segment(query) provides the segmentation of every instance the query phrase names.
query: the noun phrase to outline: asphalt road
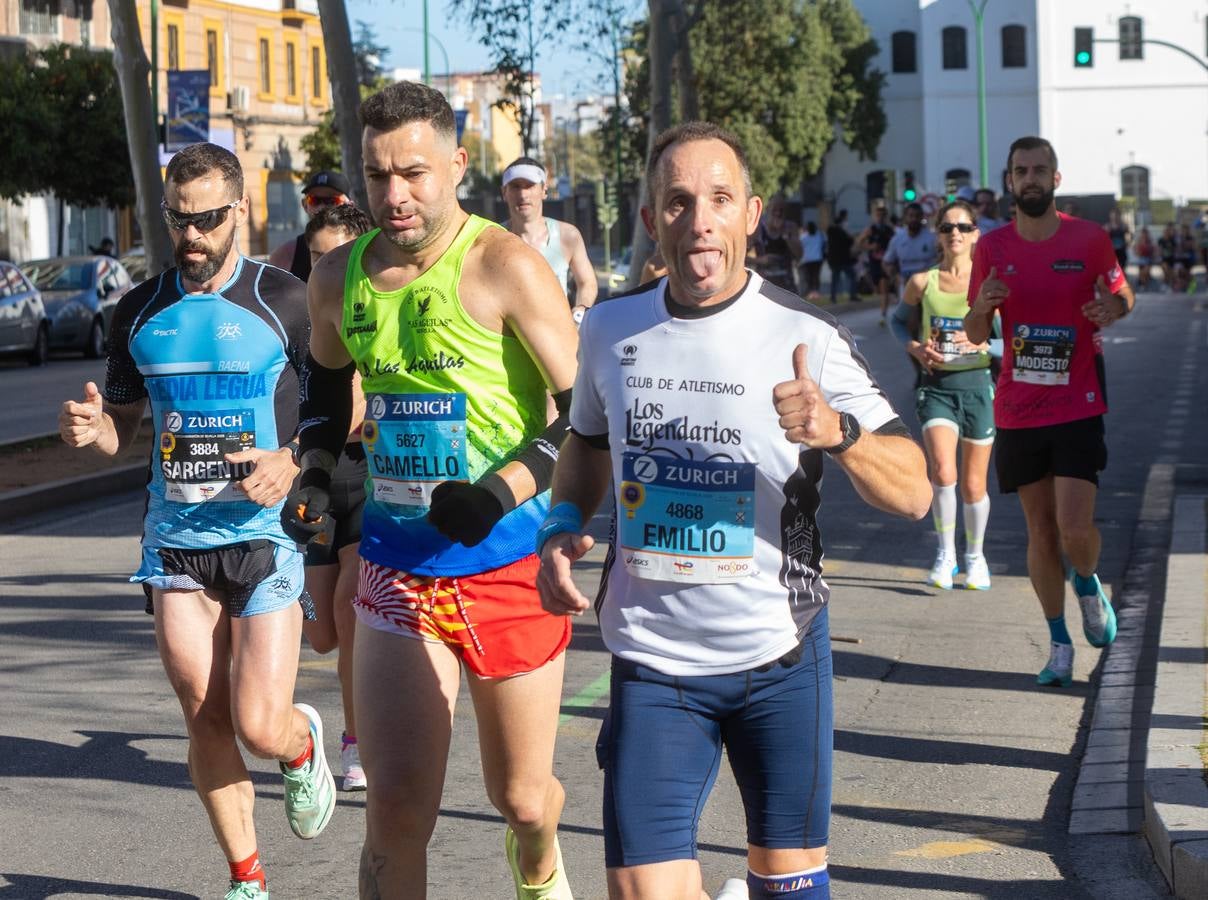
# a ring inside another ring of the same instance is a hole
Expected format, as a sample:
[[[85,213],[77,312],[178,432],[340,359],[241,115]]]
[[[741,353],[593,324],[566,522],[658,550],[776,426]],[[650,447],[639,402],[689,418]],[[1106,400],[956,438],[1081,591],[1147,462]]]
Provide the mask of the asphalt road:
[[[831,623],[835,641],[836,755],[830,854],[835,898],[988,898],[1142,900],[1169,896],[1142,840],[1136,836],[1074,838],[1068,834],[1071,795],[1095,693],[1088,681],[1100,657],[1078,636],[1073,688],[1040,691],[1033,678],[1047,657],[1048,638],[1024,570],[1025,540],[1018,502],[995,494],[986,552],[995,578],[991,592],[937,591],[920,583],[935,548],[928,523],[898,521],[863,506],[836,465],[828,468],[821,519],[832,598]],[[124,580],[135,565],[142,498],[129,496],[110,504],[85,504],[21,523],[0,540],[0,899],[66,897],[209,898],[225,890],[225,868],[188,781],[177,705],[162,677],[140,592]],[[1101,574],[1110,591],[1121,582],[1163,413],[1163,381],[1188,352],[1197,356],[1201,397],[1208,388],[1204,298],[1153,296],[1108,333],[1110,465],[1101,485],[1098,519],[1105,543]],[[599,694],[609,661],[593,622],[578,624],[568,663],[556,769],[569,794],[561,831],[568,872],[580,900],[604,898],[599,802],[601,782],[593,747],[606,699]],[[432,844],[429,896],[439,900],[508,898],[511,888],[502,850],[503,825],[482,795],[473,715],[463,690],[441,816]],[[282,816],[280,781],[272,766],[255,762],[261,851],[276,899],[354,897],[364,795],[343,795],[331,827],[313,843],[293,839]],[[741,803],[724,770],[700,826],[701,861],[709,891],[745,870]],[[870,309],[845,317],[895,406],[915,429],[909,364]],[[338,749],[339,707],[333,660],[305,650],[296,694],[326,715],[329,754]],[[1197,421],[1172,452],[1184,461],[1198,461],[1205,434]],[[598,556],[579,573],[588,585],[598,577]]]
[[[63,400],[82,398],[85,381],[93,380],[102,388],[105,374],[105,361],[84,359],[78,356],[53,356],[48,364],[40,367],[31,367],[18,360],[0,360],[0,396],[4,397],[4,415],[0,417],[0,443],[26,437],[46,434],[57,430],[57,415]]]

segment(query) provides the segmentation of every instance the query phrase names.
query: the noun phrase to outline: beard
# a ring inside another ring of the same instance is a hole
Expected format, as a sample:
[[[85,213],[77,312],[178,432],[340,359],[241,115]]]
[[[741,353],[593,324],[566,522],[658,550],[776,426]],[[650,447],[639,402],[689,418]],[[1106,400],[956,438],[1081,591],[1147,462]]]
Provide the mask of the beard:
[[[182,241],[174,250],[174,256],[177,267],[181,275],[185,280],[198,284],[204,284],[214,277],[222,267],[228,256],[235,238],[235,231],[233,228],[220,246],[212,248],[200,241],[192,243]],[[193,261],[186,259],[185,255],[190,252],[200,252],[206,255],[203,261]]]
[[[452,209],[447,207],[443,209],[430,206],[423,210],[422,225],[406,234],[386,229],[381,232],[392,244],[409,253],[414,253],[422,250],[444,233],[446,226],[452,217]],[[388,211],[385,218],[389,217]]]
[[[1035,218],[1041,217],[1053,202],[1055,195],[1055,189],[1049,189],[1036,192],[1030,190],[1016,198],[1017,209],[1028,217]]]

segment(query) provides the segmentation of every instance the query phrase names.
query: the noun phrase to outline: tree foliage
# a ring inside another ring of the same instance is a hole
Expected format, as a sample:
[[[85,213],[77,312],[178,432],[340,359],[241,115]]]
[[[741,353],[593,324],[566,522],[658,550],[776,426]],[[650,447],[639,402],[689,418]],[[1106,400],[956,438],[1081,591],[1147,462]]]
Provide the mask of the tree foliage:
[[[357,36],[352,46],[355,59],[358,81],[362,88],[378,89],[383,79],[383,65],[382,61],[389,51],[389,47],[377,43],[377,34],[369,23],[357,20]]]
[[[879,49],[852,0],[729,0],[725,3],[696,0],[683,4],[690,66],[676,82],[677,108],[682,110],[694,98],[701,118],[721,124],[735,132],[744,142],[756,192],[766,196],[816,174],[837,135],[863,158],[873,158],[886,126],[881,97],[885,75],[869,66]],[[648,78],[635,71],[627,81],[630,108],[637,114],[650,108]],[[632,30],[633,45],[648,61],[645,23]],[[634,130],[629,152],[645,154],[644,129]],[[690,90],[695,98],[682,96]]]
[[[449,0],[450,10],[465,17],[478,34],[479,42],[488,49],[493,63],[491,72],[500,76],[503,83],[503,97],[494,105],[513,110],[519,123],[523,152],[528,155],[535,145],[534,128],[536,109],[533,75],[535,71],[535,61],[540,48],[558,38],[573,24],[578,4],[567,0]]]
[[[67,203],[80,206],[122,206],[134,203],[134,186],[124,124],[121,95],[111,53],[59,44],[0,64],[0,146],[5,146],[5,165],[0,168],[0,196],[11,198],[50,191]]]

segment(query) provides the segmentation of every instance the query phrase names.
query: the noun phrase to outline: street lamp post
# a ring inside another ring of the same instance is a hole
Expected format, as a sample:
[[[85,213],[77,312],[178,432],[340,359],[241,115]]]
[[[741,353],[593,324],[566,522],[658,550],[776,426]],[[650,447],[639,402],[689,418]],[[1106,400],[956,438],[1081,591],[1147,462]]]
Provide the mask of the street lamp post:
[[[426,86],[430,81],[429,54],[429,15],[428,0],[423,0],[423,81]]]
[[[451,72],[448,54],[443,42],[433,34],[428,33],[424,33],[425,42],[430,41],[435,42],[442,55],[444,63],[444,82],[445,88],[444,92],[447,99],[451,91],[450,87],[451,77]],[[407,27],[399,29],[400,31],[416,33],[422,33],[420,28]],[[427,84],[429,80],[427,69],[427,64],[425,63],[424,83]]]
[[[979,187],[989,186],[988,171],[989,171],[985,74],[983,20],[983,13],[989,0],[967,0],[975,21],[975,39],[977,66],[978,121],[979,147]]]

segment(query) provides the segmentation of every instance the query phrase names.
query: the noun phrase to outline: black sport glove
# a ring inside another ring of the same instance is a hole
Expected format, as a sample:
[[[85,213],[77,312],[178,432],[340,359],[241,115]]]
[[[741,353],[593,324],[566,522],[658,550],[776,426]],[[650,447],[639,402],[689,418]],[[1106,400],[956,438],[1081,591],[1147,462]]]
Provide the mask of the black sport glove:
[[[484,541],[495,525],[515,504],[513,499],[511,506],[506,508],[501,495],[511,500],[510,490],[502,479],[494,475],[489,475],[478,483],[456,482],[443,482],[433,490],[427,519],[444,537],[468,547],[474,546]]]
[[[329,555],[335,528],[335,519],[329,514],[330,502],[329,486],[312,484],[297,489],[288,495],[281,513],[281,523],[285,534],[300,544],[307,545],[308,557],[313,546],[316,557]]]

